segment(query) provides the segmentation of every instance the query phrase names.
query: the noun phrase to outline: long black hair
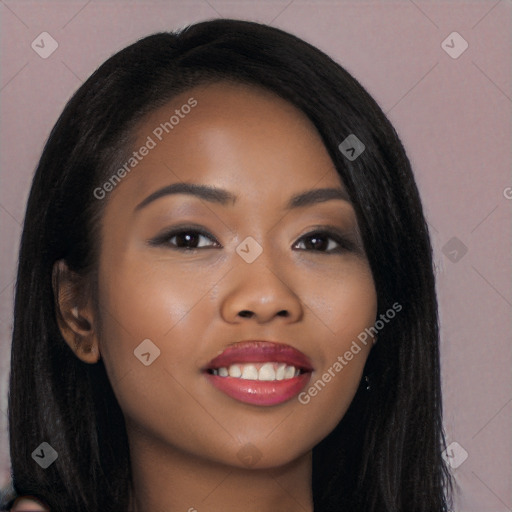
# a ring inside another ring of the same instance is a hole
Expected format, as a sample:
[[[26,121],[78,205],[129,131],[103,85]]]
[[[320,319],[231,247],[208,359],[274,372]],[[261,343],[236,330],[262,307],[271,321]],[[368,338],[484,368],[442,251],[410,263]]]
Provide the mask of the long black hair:
[[[408,158],[394,129],[375,101],[351,75],[321,51],[289,33],[261,24],[238,20],[218,19],[191,25],[177,32],[159,33],[144,38],[110,57],[74,94],[55,125],[46,144],[32,183],[21,242],[16,292],[10,378],[9,413],[10,450],[14,491],[19,495],[33,495],[45,501],[53,511],[127,511],[131,480],[129,449],[123,415],[111,387],[102,361],[92,365],[81,362],[66,344],[57,326],[51,267],[62,258],[73,271],[83,274],[94,271],[100,249],[98,227],[105,201],[96,200],[94,192],[121,163],[132,142],[136,127],[145,115],[194,86],[227,80],[256,85],[272,91],[304,112],[316,126],[354,206],[377,292],[379,317],[397,302],[403,308],[381,332],[364,369],[372,377],[370,393],[361,387],[343,419],[332,433],[313,450],[313,495],[315,511],[374,512],[447,512],[452,480],[440,454],[445,447],[442,420],[437,306],[431,249],[426,222]],[[34,462],[31,453],[44,441],[58,451],[58,459],[46,470]],[[337,146],[352,133],[365,144],[365,150],[357,159],[349,159]]]

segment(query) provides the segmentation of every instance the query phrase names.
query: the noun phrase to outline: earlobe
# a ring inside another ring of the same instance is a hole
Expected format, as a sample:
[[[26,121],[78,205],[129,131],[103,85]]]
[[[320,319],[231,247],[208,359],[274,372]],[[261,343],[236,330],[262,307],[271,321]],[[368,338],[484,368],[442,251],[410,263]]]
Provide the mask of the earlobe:
[[[55,301],[56,319],[63,338],[78,358],[84,362],[92,364],[97,362],[100,358],[98,339],[94,319],[94,309],[92,305],[92,299],[85,278],[70,270],[64,260],[59,260],[53,265],[52,282]]]

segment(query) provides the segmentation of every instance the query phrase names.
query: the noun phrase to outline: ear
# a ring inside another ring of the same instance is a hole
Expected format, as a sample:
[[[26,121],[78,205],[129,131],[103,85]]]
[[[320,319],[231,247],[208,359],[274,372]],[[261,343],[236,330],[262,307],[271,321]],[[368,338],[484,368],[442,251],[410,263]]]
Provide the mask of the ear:
[[[57,322],[63,338],[79,359],[86,363],[92,364],[98,362],[100,355],[98,339],[98,334],[95,328],[95,311],[91,294],[86,278],[70,270],[64,260],[59,260],[53,265],[52,281],[55,303]]]

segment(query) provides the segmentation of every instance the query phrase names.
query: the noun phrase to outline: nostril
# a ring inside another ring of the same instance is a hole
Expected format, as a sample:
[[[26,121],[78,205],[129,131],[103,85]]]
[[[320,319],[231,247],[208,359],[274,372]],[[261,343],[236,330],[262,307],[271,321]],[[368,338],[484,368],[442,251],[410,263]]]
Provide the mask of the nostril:
[[[244,310],[240,312],[239,315],[243,317],[250,317],[254,314],[252,312],[247,310]]]

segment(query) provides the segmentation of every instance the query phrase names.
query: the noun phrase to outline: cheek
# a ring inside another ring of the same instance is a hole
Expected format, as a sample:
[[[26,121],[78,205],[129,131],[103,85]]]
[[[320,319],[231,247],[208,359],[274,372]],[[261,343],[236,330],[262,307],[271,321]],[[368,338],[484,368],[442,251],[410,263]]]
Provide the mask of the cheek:
[[[377,298],[374,284],[370,269],[366,264],[361,263],[353,266],[325,281],[322,290],[309,296],[310,301],[307,305],[315,315],[318,327],[315,331],[317,341],[322,344],[317,364],[308,385],[297,398],[303,408],[310,427],[314,428],[315,418],[323,417],[321,434],[318,442],[334,428],[344,415],[357,391],[373,341],[372,337],[367,335],[366,329],[374,326],[377,313]]]
[[[146,265],[140,257],[131,261],[127,258],[112,265],[106,262],[99,275],[100,287],[99,291],[101,319],[100,334],[100,351],[114,392],[128,424],[154,439],[165,439],[193,451],[198,450],[206,454],[213,450],[205,433],[197,438],[191,435],[191,425],[202,425],[220,443],[228,443],[231,439],[223,428],[208,415],[200,404],[201,398],[196,382],[200,374],[196,361],[208,336],[209,321],[215,312],[210,293],[219,277],[206,270],[200,273],[181,269],[178,273],[168,262],[153,261]]]
[[[118,323],[116,329],[122,327],[127,337],[141,340],[152,336],[157,339],[164,337],[189,315],[198,303],[202,301],[215,284],[215,279],[207,269],[203,272],[198,272],[196,267],[188,269],[181,267],[177,270],[168,262],[153,261],[146,263],[135,257],[118,262],[114,265],[107,263],[100,272],[100,312],[105,313]]]
[[[299,285],[305,291],[303,295],[306,308],[312,312],[317,326],[316,332],[324,341],[326,351],[330,353],[342,350],[366,328],[374,325],[377,313],[377,298],[372,275],[368,264],[363,261],[353,261],[334,272],[313,280],[315,286],[311,286],[311,276],[307,277],[309,284],[305,281]]]
[[[215,285],[215,277],[206,271],[200,274],[182,269],[178,272],[173,271],[169,262],[152,261],[146,264],[141,258],[134,260],[127,257],[112,264],[106,260],[99,274],[100,351],[113,385],[126,375],[146,381],[157,373],[162,377],[163,368],[179,377],[185,367],[190,371],[191,363],[196,360],[199,346],[204,337],[208,322],[197,321],[212,317],[212,303],[208,298],[208,293]]]

